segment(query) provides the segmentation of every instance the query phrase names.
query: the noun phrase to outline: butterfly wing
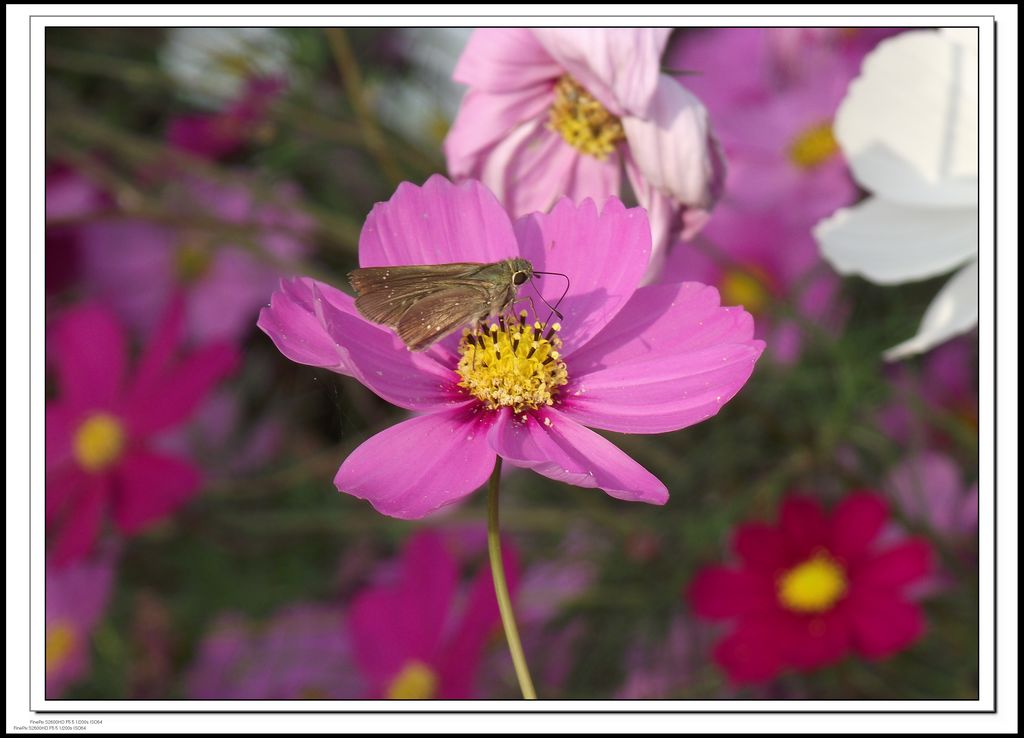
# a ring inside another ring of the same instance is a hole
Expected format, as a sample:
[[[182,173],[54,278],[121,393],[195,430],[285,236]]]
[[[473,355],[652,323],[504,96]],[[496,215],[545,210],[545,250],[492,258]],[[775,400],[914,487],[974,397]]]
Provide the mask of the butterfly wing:
[[[445,288],[454,281],[454,285],[465,284],[479,269],[488,265],[479,263],[453,263],[448,264],[417,266],[376,267],[356,269],[349,274],[350,283],[357,294],[355,305],[357,309],[367,320],[396,328],[403,315],[418,301]]]
[[[461,326],[467,326],[485,317],[490,305],[490,291],[481,284],[465,283],[439,290],[414,302],[400,318],[395,329],[399,336],[411,351],[421,351],[448,335]]]

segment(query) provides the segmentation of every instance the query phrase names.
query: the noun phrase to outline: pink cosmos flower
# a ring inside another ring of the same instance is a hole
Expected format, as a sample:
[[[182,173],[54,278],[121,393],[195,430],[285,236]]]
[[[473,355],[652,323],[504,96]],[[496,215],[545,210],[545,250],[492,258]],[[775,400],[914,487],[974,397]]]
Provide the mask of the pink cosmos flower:
[[[293,260],[304,252],[303,238],[312,230],[311,221],[294,207],[298,197],[296,189],[281,185],[265,200],[244,184],[225,184],[183,176],[168,185],[168,211],[181,214],[184,221],[196,218],[223,222],[228,230],[168,226],[149,221],[111,220],[80,227],[79,234],[83,271],[90,292],[112,306],[124,322],[146,335],[153,330],[174,294],[184,291],[187,333],[195,342],[240,341],[251,328],[254,316],[285,270],[268,259],[261,259],[229,232],[233,225],[253,228],[246,236],[271,259]]]
[[[48,336],[48,353],[58,389],[57,397],[46,406],[46,517],[48,530],[54,537],[53,564],[63,564],[89,553],[108,513],[121,531],[130,536],[172,513],[199,490],[202,473],[186,459],[156,451],[152,444],[160,434],[186,421],[213,386],[235,369],[239,356],[228,345],[212,345],[179,357],[183,326],[183,313],[181,301],[176,299],[130,374],[126,339],[120,323],[106,308],[90,304],[76,307],[52,323]]]
[[[700,229],[720,192],[725,167],[702,103],[675,79],[660,72],[661,57],[671,29],[551,29],[495,28],[474,31],[454,71],[454,80],[470,86],[444,145],[450,175],[457,180],[468,178],[482,179],[514,217],[548,211],[562,195],[578,202],[589,196],[599,202],[620,194],[623,169],[641,206],[648,210],[654,235],[655,264],[673,236],[691,237]]]
[[[70,286],[78,275],[79,259],[77,239],[80,229],[72,225],[58,225],[59,220],[84,216],[99,210],[106,203],[103,193],[87,179],[71,168],[59,166],[50,169],[46,176],[46,222],[45,292],[49,295]]]
[[[284,89],[284,80],[272,77],[255,77],[248,80],[242,96],[223,111],[180,116],[172,119],[168,127],[167,140],[173,147],[201,157],[217,159],[233,153],[250,140],[260,134],[265,124],[269,107]]]
[[[90,667],[90,640],[92,631],[103,615],[110,595],[114,578],[114,560],[108,551],[92,559],[79,561],[72,565],[58,568],[46,565],[46,646],[45,651],[46,699],[59,699],[69,686],[87,674]]]
[[[944,538],[956,540],[968,537],[976,537],[978,532],[978,487],[976,483],[969,488],[964,482],[960,468],[952,458],[934,451],[927,451],[908,458],[895,467],[888,476],[885,487],[898,507],[908,520],[920,524]]]
[[[512,318],[477,334],[452,336],[422,353],[410,353],[390,329],[364,321],[346,293],[309,279],[286,280],[260,316],[259,325],[289,359],[355,377],[383,399],[420,414],[369,439],[344,461],[334,481],[339,490],[369,501],[379,512],[399,518],[417,518],[463,498],[485,483],[498,455],[509,463],[576,486],[597,487],[620,499],[665,504],[669,495],[663,483],[604,438],[584,426],[629,433],[659,433],[680,429],[711,417],[744,386],[764,345],[753,338],[753,320],[743,309],[720,307],[717,290],[693,283],[639,287],[651,253],[650,230],[643,209],[626,209],[617,198],[609,198],[601,210],[588,198],[577,206],[563,198],[546,214],[537,213],[512,223],[494,196],[477,181],[457,186],[437,175],[420,188],[403,182],[389,202],[376,205],[365,223],[359,242],[362,267],[463,261],[492,262],[511,257],[528,258],[536,269],[567,274],[571,287],[561,306],[565,320],[551,326]],[[550,303],[558,299],[565,283],[548,277],[533,282]]]
[[[373,586],[357,595],[350,608],[348,626],[353,646],[353,656],[367,682],[369,698],[414,699],[464,699],[474,697],[474,684],[487,642],[498,630],[500,619],[489,568],[482,566],[465,597],[462,607],[457,608],[459,570],[438,533],[425,531],[416,534],[406,543],[399,562],[396,581]],[[505,546],[503,553],[510,591],[514,597],[518,582],[518,561],[514,549]]]
[[[237,615],[222,615],[200,645],[198,655],[185,678],[185,691],[190,699],[356,699],[363,695],[365,686],[353,662],[350,638],[344,624],[344,612],[336,606],[297,602],[281,610],[265,624],[258,626]]]
[[[922,635],[926,624],[920,607],[909,599],[907,589],[927,576],[932,568],[932,551],[925,539],[911,538],[883,547],[878,538],[889,516],[885,501],[877,494],[862,492],[848,495],[829,516],[813,499],[790,495],[782,504],[777,525],[746,523],[736,529],[732,547],[739,560],[734,566],[709,566],[698,572],[688,593],[697,616],[735,623],[731,632],[716,646],[714,658],[735,683],[770,681],[784,668],[808,671],[838,662],[852,651],[867,659],[884,658],[905,649]]]

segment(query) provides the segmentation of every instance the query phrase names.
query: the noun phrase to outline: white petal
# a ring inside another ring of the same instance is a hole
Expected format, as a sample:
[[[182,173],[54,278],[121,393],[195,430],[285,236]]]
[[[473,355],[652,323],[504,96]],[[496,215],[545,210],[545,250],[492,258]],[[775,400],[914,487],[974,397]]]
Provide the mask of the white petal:
[[[904,33],[884,41],[866,57],[859,77],[853,81],[836,115],[835,133],[857,181],[866,188],[894,202],[936,206],[963,205],[977,203],[977,113],[978,107],[977,52],[948,36],[931,30]]]
[[[895,284],[929,278],[943,274],[975,257],[978,249],[977,232],[978,210],[969,208],[931,209],[896,204],[877,198],[869,198],[855,206],[841,209],[815,227],[814,232],[824,257],[839,273],[859,275],[879,284]]]
[[[884,355],[885,360],[895,360],[926,351],[976,326],[978,319],[978,261],[973,261],[954,275],[940,291],[926,311],[917,334],[912,338],[889,349]]]

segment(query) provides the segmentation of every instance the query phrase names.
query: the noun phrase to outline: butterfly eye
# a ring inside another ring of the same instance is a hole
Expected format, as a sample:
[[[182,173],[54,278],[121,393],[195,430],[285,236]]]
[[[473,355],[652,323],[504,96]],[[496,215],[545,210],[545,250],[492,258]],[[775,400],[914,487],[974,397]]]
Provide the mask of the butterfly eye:
[[[528,276],[526,272],[521,271],[517,272],[513,275],[513,283],[517,286],[521,285],[527,281]]]

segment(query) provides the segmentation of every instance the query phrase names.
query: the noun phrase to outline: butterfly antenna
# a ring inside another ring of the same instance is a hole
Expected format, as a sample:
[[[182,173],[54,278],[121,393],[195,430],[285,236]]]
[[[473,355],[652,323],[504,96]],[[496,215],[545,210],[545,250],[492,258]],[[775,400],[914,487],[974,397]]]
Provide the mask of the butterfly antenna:
[[[538,271],[534,270],[534,275],[559,276],[566,280],[566,286],[562,294],[556,302],[554,306],[550,305],[537,288],[534,285],[534,288],[540,298],[551,311],[546,322],[550,322],[551,314],[557,315],[560,320],[564,320],[563,314],[557,309],[560,304],[568,292],[570,285],[570,278],[565,274],[562,273]]]

